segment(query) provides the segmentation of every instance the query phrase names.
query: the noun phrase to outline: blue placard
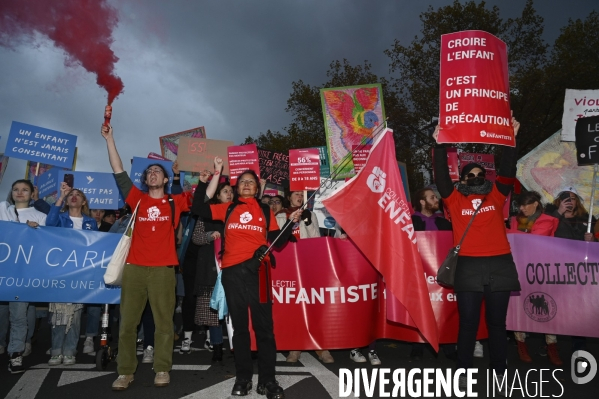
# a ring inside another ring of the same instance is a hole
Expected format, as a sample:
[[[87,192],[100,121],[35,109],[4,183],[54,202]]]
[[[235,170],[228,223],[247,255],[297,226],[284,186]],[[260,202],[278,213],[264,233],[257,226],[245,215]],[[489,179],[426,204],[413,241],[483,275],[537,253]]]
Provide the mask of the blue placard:
[[[43,198],[53,194],[58,191],[59,187],[59,179],[59,173],[60,169],[51,168],[47,171],[39,176],[37,180],[37,185],[39,192],[39,198]]]
[[[122,235],[58,227],[42,227],[35,229],[21,223],[0,221],[0,229],[3,233],[0,242],[0,301],[92,303],[98,304],[120,303],[120,287],[104,286],[103,276],[116,246]]]
[[[37,162],[44,163],[66,168],[71,168],[74,160],[77,136],[24,123],[13,121],[11,127],[6,146],[5,155],[11,157]]]
[[[64,181],[72,180],[73,188],[77,188],[85,194],[90,209],[119,209],[119,191],[113,173],[85,172],[66,171],[60,170],[58,173],[58,184]]]
[[[143,191],[147,191],[147,187],[142,187],[141,181],[141,177],[143,173],[148,167],[150,165],[155,164],[159,164],[163,166],[166,170],[169,176],[168,186],[164,188],[166,193],[171,193],[171,191],[173,180],[173,175],[172,168],[173,162],[139,157],[134,157],[131,167],[130,177],[134,185],[139,189]]]

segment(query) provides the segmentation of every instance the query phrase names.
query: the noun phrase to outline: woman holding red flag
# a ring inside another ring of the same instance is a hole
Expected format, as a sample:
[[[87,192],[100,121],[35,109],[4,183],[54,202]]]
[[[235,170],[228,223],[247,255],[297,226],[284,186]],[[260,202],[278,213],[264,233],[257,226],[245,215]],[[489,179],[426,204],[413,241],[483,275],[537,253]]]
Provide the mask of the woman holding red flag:
[[[435,182],[452,218],[454,245],[458,244],[465,232],[475,210],[479,209],[464,239],[460,250],[455,277],[454,291],[458,293],[457,302],[460,319],[459,326],[457,367],[467,369],[473,367],[473,355],[479,323],[481,306],[484,297],[486,308],[486,318],[489,335],[491,366],[497,376],[504,376],[507,359],[506,320],[510,292],[520,290],[517,272],[506,233],[503,216],[503,205],[512,188],[516,170],[516,147],[504,147],[497,180],[493,183],[485,178],[485,168],[477,163],[470,163],[463,168],[460,175],[460,181],[455,188],[449,174],[446,148],[438,144],[434,149],[434,162]],[[512,116],[512,125],[516,137],[520,124]],[[434,140],[438,138],[440,127],[437,126],[433,135]],[[465,376],[460,378],[460,386],[466,386]]]
[[[222,255],[222,282],[234,329],[233,344],[235,351],[236,379],[231,394],[235,396],[246,396],[252,388],[253,365],[251,355],[248,311],[250,307],[253,327],[255,332],[258,351],[258,366],[259,372],[257,393],[265,395],[270,399],[284,399],[284,392],[275,379],[276,344],[273,330],[272,305],[267,286],[270,263],[269,255],[264,256],[268,247],[268,241],[274,241],[280,232],[273,213],[267,205],[260,203],[257,199],[259,181],[254,171],[247,170],[237,179],[236,196],[232,203],[218,204],[210,204],[204,201],[214,194],[223,165],[223,160],[217,157],[215,161],[215,175],[209,185],[198,184],[194,197],[192,212],[204,219],[220,220],[225,223],[223,236],[224,248]],[[276,243],[281,247],[288,239],[291,229],[283,228],[283,234]],[[299,210],[290,215],[290,223],[297,222],[299,218]]]

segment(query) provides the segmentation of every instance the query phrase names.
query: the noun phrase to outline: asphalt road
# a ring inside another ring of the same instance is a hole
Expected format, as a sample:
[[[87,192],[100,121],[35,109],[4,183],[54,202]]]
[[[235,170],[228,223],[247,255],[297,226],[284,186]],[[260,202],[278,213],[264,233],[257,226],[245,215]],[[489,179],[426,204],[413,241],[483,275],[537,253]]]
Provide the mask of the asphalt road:
[[[153,386],[154,375],[151,364],[141,364],[141,355],[134,382],[127,391],[115,392],[111,391],[111,384],[117,376],[115,362],[109,363],[105,370],[96,370],[95,357],[81,353],[83,339],[80,340],[77,364],[70,366],[47,366],[49,355],[44,354],[50,346],[50,328],[44,319],[31,355],[25,357],[26,372],[22,374],[10,374],[7,368],[8,354],[0,354],[0,360],[4,365],[0,370],[0,398],[67,398],[104,399],[108,397],[153,399],[186,398],[228,398],[234,381],[234,360],[231,352],[226,349],[223,364],[211,363],[211,352],[203,348],[203,335],[195,333],[193,339],[196,350],[188,355],[173,353],[173,368],[170,387],[157,388]],[[362,367],[369,376],[376,369],[389,368],[391,373],[404,368],[406,377],[412,368],[426,368],[449,369],[455,365],[441,353],[437,356],[432,351],[425,351],[422,361],[410,362],[409,357],[411,346],[407,343],[388,340],[379,340],[376,348],[383,364],[375,367],[367,363],[354,363],[349,357],[350,349],[330,351],[336,360],[333,364],[322,364],[313,352],[304,352],[298,364],[285,363],[286,352],[278,353],[277,378],[284,388],[287,399],[312,398],[339,398],[339,368],[349,369],[353,375],[355,369]],[[528,342],[533,364],[523,364],[518,358],[513,339],[509,342],[508,369],[508,382],[517,388],[521,384],[523,390],[513,389],[510,397],[529,397],[596,398],[599,394],[599,374],[588,384],[580,385],[574,383],[570,375],[570,337],[558,337],[560,352],[564,365],[559,368],[551,365],[547,358],[538,354],[544,339],[539,334],[529,337]],[[475,359],[475,367],[479,367],[478,382],[473,390],[481,397],[490,397],[492,393],[487,393],[486,370],[489,361],[487,344],[483,341],[486,356]],[[599,339],[594,338],[587,341],[588,351],[599,360]],[[366,394],[362,385],[358,396],[353,391],[349,397],[380,397],[379,386],[377,383],[372,396]],[[265,398],[253,392],[247,398]],[[405,397],[422,397],[423,391],[419,395],[410,395],[406,390]],[[393,385],[392,381],[386,392],[392,393]],[[174,342],[174,351],[179,343]],[[545,369],[541,375],[540,369]]]

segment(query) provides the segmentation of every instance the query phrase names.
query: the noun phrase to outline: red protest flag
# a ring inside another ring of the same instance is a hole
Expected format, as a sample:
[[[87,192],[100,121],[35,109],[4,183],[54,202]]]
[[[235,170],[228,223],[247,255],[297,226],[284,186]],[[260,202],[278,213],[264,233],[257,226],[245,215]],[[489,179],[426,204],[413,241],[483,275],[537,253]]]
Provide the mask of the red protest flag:
[[[362,170],[353,178],[322,202],[323,204],[360,250],[384,277],[387,288],[405,309],[404,316],[394,317],[397,312],[387,313],[387,319],[416,327],[429,343],[438,351],[438,329],[430,300],[421,259],[418,250],[408,202],[405,195],[395,155],[395,145],[391,129],[388,129],[378,137]]]

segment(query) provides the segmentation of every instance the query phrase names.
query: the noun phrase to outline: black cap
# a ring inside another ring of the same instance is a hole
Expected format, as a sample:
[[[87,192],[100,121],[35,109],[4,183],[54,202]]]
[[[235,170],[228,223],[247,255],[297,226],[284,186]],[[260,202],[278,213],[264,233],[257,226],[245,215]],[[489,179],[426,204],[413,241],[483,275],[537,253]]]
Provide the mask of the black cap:
[[[461,172],[460,175],[460,180],[462,181],[466,180],[466,175],[470,172],[475,168],[479,168],[480,169],[484,172],[486,173],[486,169],[481,165],[477,163],[469,163],[463,167]]]

